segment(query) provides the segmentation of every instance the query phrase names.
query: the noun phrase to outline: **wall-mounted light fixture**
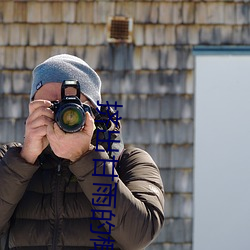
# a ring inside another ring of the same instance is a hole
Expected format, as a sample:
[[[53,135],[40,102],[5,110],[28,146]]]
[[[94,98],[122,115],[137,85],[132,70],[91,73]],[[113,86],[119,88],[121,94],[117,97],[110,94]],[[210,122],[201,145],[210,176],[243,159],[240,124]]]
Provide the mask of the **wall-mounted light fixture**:
[[[107,41],[110,43],[132,43],[133,20],[134,19],[130,18],[121,16],[114,16],[108,18],[107,29]]]

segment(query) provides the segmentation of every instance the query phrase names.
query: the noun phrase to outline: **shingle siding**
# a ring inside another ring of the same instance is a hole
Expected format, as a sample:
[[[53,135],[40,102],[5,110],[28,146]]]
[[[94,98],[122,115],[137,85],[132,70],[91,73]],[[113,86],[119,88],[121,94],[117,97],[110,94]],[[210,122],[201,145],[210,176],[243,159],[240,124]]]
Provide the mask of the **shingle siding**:
[[[248,2],[243,0],[222,1],[187,1],[164,0],[152,1],[105,1],[55,0],[50,1],[30,0],[0,1],[0,142],[3,143],[15,140],[19,141],[23,140],[25,118],[27,117],[31,76],[31,70],[40,62],[57,53],[67,53],[74,54],[84,59],[99,73],[103,83],[103,102],[107,101],[112,102],[117,101],[124,105],[120,112],[123,122],[124,140],[126,144],[138,146],[148,151],[160,167],[165,190],[165,225],[159,236],[148,249],[155,250],[192,250],[193,183],[194,101],[194,59],[191,48],[196,45],[250,45],[250,8]],[[134,18],[133,44],[108,44],[106,38],[107,26],[107,18],[113,15],[121,15]]]

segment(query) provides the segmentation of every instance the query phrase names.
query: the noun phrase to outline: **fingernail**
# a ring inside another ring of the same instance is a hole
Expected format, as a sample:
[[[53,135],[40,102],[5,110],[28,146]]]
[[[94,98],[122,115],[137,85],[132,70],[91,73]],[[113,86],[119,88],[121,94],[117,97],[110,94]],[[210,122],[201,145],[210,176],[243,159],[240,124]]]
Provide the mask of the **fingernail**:
[[[49,105],[47,106],[51,106],[52,102],[51,104],[51,101],[47,100],[44,100],[44,104]]]

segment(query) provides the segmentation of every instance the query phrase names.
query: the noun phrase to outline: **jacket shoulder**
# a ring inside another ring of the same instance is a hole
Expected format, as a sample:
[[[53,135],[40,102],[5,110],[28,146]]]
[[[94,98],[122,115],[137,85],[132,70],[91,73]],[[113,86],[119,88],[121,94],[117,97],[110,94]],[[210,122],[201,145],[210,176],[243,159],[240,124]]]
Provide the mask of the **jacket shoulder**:
[[[144,150],[139,148],[133,147],[129,147],[124,149],[122,154],[120,158],[121,160],[121,162],[128,161],[132,163],[140,163],[144,161],[151,164],[156,165],[156,164],[150,155]]]
[[[3,157],[5,154],[9,149],[9,148],[16,147],[22,147],[22,144],[18,142],[11,142],[11,143],[0,145],[0,159],[3,158]]]
[[[158,186],[159,189],[163,190],[163,186],[161,178],[159,169],[157,165],[150,155],[145,151],[143,149],[131,147],[124,149],[124,150],[120,158],[118,170],[119,175],[125,184],[126,183],[133,181],[145,181],[150,182],[157,186]]]

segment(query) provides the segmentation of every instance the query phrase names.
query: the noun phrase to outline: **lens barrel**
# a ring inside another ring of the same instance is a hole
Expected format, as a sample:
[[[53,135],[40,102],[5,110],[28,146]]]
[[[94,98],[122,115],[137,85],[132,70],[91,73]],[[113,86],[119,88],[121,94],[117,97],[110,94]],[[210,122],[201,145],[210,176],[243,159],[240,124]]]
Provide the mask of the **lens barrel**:
[[[55,120],[60,128],[65,132],[72,133],[80,131],[83,127],[85,123],[86,117],[84,109],[79,105],[75,103],[65,103],[67,104],[60,105],[60,106],[55,115]]]

